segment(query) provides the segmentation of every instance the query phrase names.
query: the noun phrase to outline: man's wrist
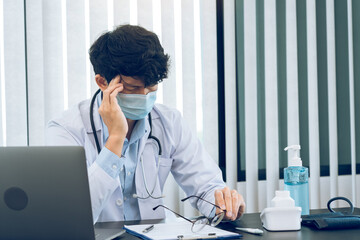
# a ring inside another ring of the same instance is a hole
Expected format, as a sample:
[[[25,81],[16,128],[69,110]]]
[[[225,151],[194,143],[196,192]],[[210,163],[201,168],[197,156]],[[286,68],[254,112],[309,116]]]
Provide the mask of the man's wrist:
[[[106,148],[111,151],[115,154],[121,157],[122,153],[122,148],[125,140],[125,136],[109,136],[105,145]]]

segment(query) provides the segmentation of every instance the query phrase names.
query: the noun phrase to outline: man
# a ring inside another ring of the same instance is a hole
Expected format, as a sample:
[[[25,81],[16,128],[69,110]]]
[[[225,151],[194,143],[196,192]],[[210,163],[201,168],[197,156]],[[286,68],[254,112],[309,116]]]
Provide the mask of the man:
[[[95,74],[95,80],[101,91],[93,97],[92,101],[86,100],[64,112],[62,116],[49,122],[46,133],[47,145],[82,145],[85,149],[87,160],[90,190],[94,222],[145,219],[157,219],[165,217],[164,208],[152,209],[162,203],[164,183],[170,171],[187,196],[195,195],[218,205],[220,209],[196,197],[190,198],[191,204],[207,217],[226,209],[225,219],[235,220],[243,214],[245,206],[243,198],[236,190],[229,190],[223,181],[221,171],[211,158],[183,120],[178,111],[159,104],[154,105],[158,83],[167,77],[169,60],[155,34],[139,26],[123,25],[110,32],[106,32],[96,40],[89,50],[90,58]]]

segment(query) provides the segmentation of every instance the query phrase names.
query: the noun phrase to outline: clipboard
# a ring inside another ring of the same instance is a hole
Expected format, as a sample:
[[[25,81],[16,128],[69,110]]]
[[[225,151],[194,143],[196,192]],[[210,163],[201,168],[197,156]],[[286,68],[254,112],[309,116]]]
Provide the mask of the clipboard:
[[[136,225],[125,225],[124,228],[128,233],[146,240],[179,240],[202,239],[237,239],[242,237],[242,235],[238,233],[231,232],[207,225],[199,232],[195,233],[191,231],[192,224],[186,221],[177,221],[173,222],[154,224],[152,230],[147,232],[142,232],[147,228],[149,228],[153,224]]]

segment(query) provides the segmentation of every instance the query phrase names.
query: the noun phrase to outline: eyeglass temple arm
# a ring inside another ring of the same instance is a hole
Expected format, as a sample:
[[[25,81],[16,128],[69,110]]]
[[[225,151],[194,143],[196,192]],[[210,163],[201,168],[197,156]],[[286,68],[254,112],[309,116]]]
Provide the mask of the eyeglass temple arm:
[[[183,199],[180,200],[183,202],[189,199],[189,198],[193,198],[194,197],[204,201],[214,206],[223,211],[227,211],[223,209],[215,204],[208,201],[200,197],[195,195],[192,195],[187,197]]]
[[[192,223],[194,222],[189,219],[179,214],[174,211],[163,205],[159,205],[153,208],[154,212],[158,207],[162,207],[172,212],[176,215]]]

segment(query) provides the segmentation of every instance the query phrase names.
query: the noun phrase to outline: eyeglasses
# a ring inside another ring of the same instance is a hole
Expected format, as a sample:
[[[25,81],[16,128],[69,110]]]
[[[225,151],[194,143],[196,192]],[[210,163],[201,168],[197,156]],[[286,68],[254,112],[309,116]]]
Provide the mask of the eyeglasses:
[[[153,208],[155,211],[158,207],[162,207],[172,212],[176,215],[192,223],[191,230],[195,233],[200,231],[207,225],[213,226],[214,227],[219,224],[224,217],[226,212],[227,211],[220,208],[220,207],[200,197],[193,195],[188,197],[180,200],[183,201],[183,202],[190,198],[195,197],[208,203],[218,208],[223,211],[210,218],[208,218],[204,216],[201,216],[195,219],[196,220],[191,220],[175,212],[167,207],[163,205],[159,205]]]
[[[217,214],[215,214],[215,216],[211,218],[209,218],[209,221],[210,225],[214,227],[218,225],[223,219],[226,213],[226,210],[223,209],[217,205],[214,204],[200,197],[195,195],[192,195],[187,197],[183,199],[180,200],[183,202],[189,199],[194,197],[206,202],[221,210],[222,211]]]

